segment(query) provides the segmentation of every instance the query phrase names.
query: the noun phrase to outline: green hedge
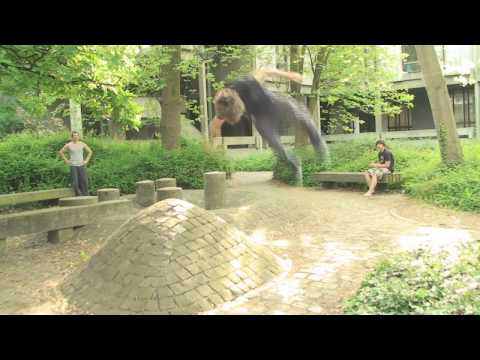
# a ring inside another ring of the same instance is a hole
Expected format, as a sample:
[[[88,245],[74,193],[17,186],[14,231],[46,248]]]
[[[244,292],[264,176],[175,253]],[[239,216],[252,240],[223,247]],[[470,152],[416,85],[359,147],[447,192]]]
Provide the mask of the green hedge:
[[[89,179],[90,183],[89,189],[93,194],[98,188],[111,187],[119,187],[122,193],[133,193],[135,189],[135,182],[148,179],[152,180],[163,177],[175,177],[179,187],[197,189],[203,187],[203,173],[209,171],[226,171],[229,167],[223,152],[206,147],[201,143],[182,141],[181,149],[167,151],[156,141],[121,141],[98,137],[87,138],[83,140],[93,149],[94,154],[88,168]],[[21,192],[55,188],[69,186],[69,168],[60,159],[56,152],[69,140],[69,135],[65,133],[45,136],[38,136],[26,134],[12,135],[0,141],[0,193]]]

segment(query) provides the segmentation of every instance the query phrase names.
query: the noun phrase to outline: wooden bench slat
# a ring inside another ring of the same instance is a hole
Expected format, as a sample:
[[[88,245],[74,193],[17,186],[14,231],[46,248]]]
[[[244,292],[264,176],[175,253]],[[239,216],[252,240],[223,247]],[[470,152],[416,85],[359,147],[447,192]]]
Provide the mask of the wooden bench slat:
[[[5,206],[22,204],[35,202],[45,200],[50,200],[74,196],[74,191],[70,188],[58,188],[60,189],[43,190],[39,191],[19,193],[9,194],[0,195],[0,206]]]
[[[326,182],[349,183],[365,183],[364,173],[360,172],[322,172],[313,174],[314,179],[320,182]],[[380,182],[381,183],[385,183],[390,185],[399,183],[401,180],[401,173],[385,174]]]

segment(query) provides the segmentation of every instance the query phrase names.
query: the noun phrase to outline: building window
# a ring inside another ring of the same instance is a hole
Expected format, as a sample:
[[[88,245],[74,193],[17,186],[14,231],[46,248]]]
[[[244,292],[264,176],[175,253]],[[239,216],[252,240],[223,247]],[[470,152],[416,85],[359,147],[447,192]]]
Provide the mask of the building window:
[[[473,127],[475,123],[475,115],[474,113],[475,109],[474,86],[466,86],[464,87],[453,87],[449,88],[449,93],[451,100],[457,128],[466,127]]]
[[[412,128],[412,118],[410,109],[404,109],[401,113],[393,116],[388,117],[388,131],[402,131],[411,130]]]
[[[411,73],[417,73],[421,71],[419,65],[415,48],[415,45],[402,45],[402,53],[407,54],[407,57],[402,60],[402,68],[404,72]]]

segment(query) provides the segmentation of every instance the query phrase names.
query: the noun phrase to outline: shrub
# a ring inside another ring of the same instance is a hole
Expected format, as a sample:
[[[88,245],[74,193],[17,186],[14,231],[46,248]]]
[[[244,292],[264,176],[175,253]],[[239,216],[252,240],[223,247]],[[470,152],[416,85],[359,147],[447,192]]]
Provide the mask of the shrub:
[[[355,295],[345,303],[344,312],[350,314],[480,314],[480,248],[478,242],[472,242],[462,247],[457,261],[452,264],[446,261],[447,257],[445,253],[439,255],[420,250],[399,255],[381,263],[368,275]]]
[[[175,177],[179,186],[186,188],[203,188],[203,173],[209,171],[228,171],[228,163],[222,151],[215,150],[196,142],[182,140],[180,148],[172,151],[166,151],[157,141],[122,141],[99,137],[87,137],[83,140],[90,145],[94,152],[91,162],[88,167],[89,181],[89,190],[94,193],[97,189],[105,187],[118,187],[122,193],[133,193],[135,189],[135,182],[148,179],[154,180],[161,177]],[[69,139],[69,133],[58,133],[41,137],[30,134],[11,135],[0,141],[0,193],[21,192],[55,188],[69,186],[69,168],[59,159],[57,152]]]

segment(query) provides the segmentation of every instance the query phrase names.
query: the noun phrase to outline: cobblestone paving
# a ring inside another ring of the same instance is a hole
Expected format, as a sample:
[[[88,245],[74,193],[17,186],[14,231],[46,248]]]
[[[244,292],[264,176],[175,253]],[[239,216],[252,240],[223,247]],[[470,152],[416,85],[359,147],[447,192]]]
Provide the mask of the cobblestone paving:
[[[355,293],[368,271],[372,269],[378,261],[401,251],[421,246],[431,246],[445,240],[450,244],[469,238],[480,239],[478,221],[480,216],[436,208],[412,200],[399,193],[380,194],[371,198],[364,198],[361,192],[349,190],[323,190],[289,187],[269,181],[270,174],[256,174],[238,173],[234,175],[232,191],[236,188],[258,194],[255,201],[246,204],[235,211],[224,209],[215,212],[237,226],[260,243],[269,247],[292,266],[288,274],[273,281],[265,288],[238,299],[235,303],[215,309],[208,314],[341,314],[343,301]]]

